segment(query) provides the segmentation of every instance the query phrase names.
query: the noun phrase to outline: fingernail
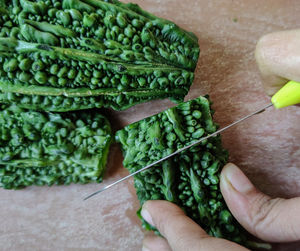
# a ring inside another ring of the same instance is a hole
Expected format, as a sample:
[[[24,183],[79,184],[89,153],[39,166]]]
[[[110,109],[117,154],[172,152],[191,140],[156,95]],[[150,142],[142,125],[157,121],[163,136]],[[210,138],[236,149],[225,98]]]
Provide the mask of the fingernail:
[[[151,225],[154,226],[154,224],[152,218],[150,214],[147,210],[147,209],[143,207],[141,213],[142,216],[145,221]]]
[[[225,176],[226,181],[230,183],[234,189],[241,193],[246,194],[255,189],[253,185],[250,181],[245,175],[238,167],[233,164],[230,163],[225,166],[223,173]]]

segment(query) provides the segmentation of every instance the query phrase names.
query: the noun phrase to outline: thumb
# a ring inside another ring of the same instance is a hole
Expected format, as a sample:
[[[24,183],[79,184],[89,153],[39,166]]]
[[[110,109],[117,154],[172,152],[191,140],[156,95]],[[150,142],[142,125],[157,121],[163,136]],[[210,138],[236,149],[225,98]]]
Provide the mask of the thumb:
[[[249,180],[238,167],[232,164],[227,164],[222,171],[220,184],[222,193],[227,204],[230,210],[241,225],[254,235],[266,241],[278,242],[293,241],[300,240],[300,198],[286,199],[277,198],[273,199],[270,197],[257,190]]]
[[[158,246],[164,246],[164,250],[168,250],[165,245],[169,244],[169,245],[173,251],[191,251],[195,250],[200,251],[220,250],[227,251],[242,251],[246,249],[235,243],[222,239],[211,237],[197,224],[193,220],[186,216],[180,208],[174,204],[166,201],[147,201],[143,206],[141,213],[142,217],[150,224],[156,227],[159,231],[166,239],[168,243],[163,243],[165,240],[158,238],[150,244],[148,238],[144,243],[144,250],[163,250],[158,248]]]
[[[289,30],[285,31],[281,31],[265,35],[258,41],[255,54],[257,63],[262,75],[264,87],[268,95],[272,95],[288,82],[288,80],[300,81],[300,74],[299,70],[300,64],[300,49],[299,45],[300,41],[300,30]]]

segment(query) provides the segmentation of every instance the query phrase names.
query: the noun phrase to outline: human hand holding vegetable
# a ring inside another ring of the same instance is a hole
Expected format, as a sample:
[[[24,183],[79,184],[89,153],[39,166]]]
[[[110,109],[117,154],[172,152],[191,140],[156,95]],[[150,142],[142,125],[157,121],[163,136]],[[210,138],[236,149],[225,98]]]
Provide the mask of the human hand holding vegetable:
[[[300,198],[286,199],[277,198],[273,199],[257,190],[239,168],[232,164],[228,164],[224,168],[221,175],[220,187],[225,200],[232,213],[235,217],[245,229],[254,235],[266,241],[275,242],[284,242],[300,240],[300,217],[298,213],[300,209]],[[165,238],[154,236],[149,236],[144,239],[143,250],[214,250],[248,250],[243,247],[235,243],[229,241],[208,236],[198,225],[185,215],[181,209],[172,203],[164,201],[148,201],[144,205],[141,213],[144,219],[151,224],[156,227]],[[300,30],[294,30],[275,33],[266,35],[259,40],[256,51],[256,59],[264,80],[264,87],[268,95],[272,95],[277,91],[290,79],[300,82]]]

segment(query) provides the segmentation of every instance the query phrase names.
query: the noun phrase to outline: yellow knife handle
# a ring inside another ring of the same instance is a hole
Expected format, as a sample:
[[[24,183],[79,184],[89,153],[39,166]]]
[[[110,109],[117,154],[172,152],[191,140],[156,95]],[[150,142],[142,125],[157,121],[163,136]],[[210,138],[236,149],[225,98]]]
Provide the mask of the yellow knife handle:
[[[283,87],[273,96],[271,100],[275,108],[277,108],[277,109],[293,105],[298,104],[300,103],[300,83],[294,81],[290,81]]]

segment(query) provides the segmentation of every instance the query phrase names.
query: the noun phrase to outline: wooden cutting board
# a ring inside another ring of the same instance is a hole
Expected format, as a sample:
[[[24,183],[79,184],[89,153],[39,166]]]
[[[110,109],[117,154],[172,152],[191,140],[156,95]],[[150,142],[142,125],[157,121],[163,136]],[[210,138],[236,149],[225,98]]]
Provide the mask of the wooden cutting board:
[[[255,45],[259,37],[269,32],[287,29],[299,28],[300,3],[296,0],[247,0],[136,0],[143,8],[157,15],[171,20],[186,29],[194,32],[199,38],[201,53],[194,83],[187,99],[194,98],[200,95],[209,94],[214,103],[215,119],[220,125],[224,126],[268,103],[269,99],[263,92],[260,76],[254,58]],[[136,216],[136,212],[139,206],[131,180],[130,180],[86,202],[81,201],[84,196],[100,188],[99,184],[52,187],[33,187],[18,191],[0,190],[1,209],[0,214],[0,238],[1,250],[52,250],[81,249],[110,251],[115,250],[140,250],[144,233]],[[229,150],[231,161],[237,164],[261,190],[270,195],[290,197],[300,195],[300,115],[300,107],[291,107],[278,111],[271,109],[232,129],[223,134],[224,146]],[[156,113],[175,105],[167,99],[139,105],[123,112],[106,111],[115,129]],[[106,178],[102,185],[106,185],[128,173],[122,166],[122,156],[117,146],[113,146],[110,155]],[[296,250],[300,243],[275,245],[274,250]]]

